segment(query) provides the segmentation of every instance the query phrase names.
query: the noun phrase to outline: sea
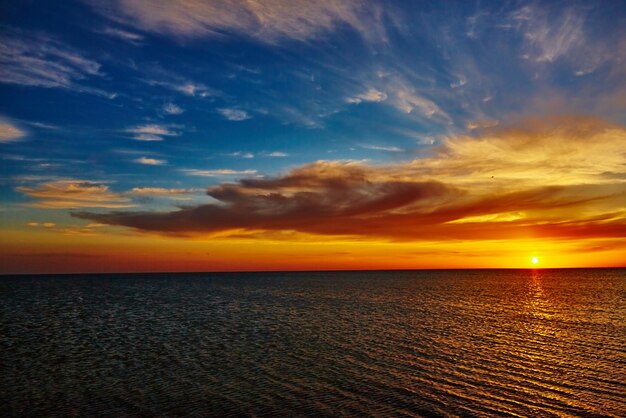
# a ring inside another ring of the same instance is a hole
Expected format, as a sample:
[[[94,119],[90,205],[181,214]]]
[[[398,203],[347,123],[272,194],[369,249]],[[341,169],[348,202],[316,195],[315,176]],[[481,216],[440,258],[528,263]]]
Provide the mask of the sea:
[[[0,276],[0,416],[9,417],[433,417],[443,416],[590,417],[626,417],[626,269],[538,269],[534,270],[473,270],[131,274],[16,276]]]

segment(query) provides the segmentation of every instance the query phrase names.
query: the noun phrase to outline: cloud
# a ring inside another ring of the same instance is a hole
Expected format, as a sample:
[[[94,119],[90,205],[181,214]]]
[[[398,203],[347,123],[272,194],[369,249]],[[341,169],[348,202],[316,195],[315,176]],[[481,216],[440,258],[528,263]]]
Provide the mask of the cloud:
[[[379,182],[367,184],[365,171],[360,167],[346,163],[328,163],[320,162],[300,168],[280,178],[263,180],[241,180],[240,184],[225,184],[209,189],[209,195],[222,204],[200,206],[165,214],[109,214],[101,217],[103,223],[118,223],[142,229],[166,232],[214,232],[231,229],[305,230],[315,228],[327,228],[333,219],[340,225],[343,220],[365,216],[413,202],[441,199],[449,193],[445,186],[435,182]],[[99,214],[76,214],[80,217],[101,219]]]
[[[142,125],[138,125],[127,129],[124,132],[133,133],[133,139],[141,141],[160,141],[164,140],[163,136],[176,136],[180,135],[179,133],[171,130],[169,126],[154,124],[146,124]]]
[[[220,1],[184,0],[119,0],[109,3],[90,1],[94,8],[115,21],[132,24],[146,31],[183,37],[217,37],[227,33],[236,33],[266,42],[274,42],[286,38],[304,41],[314,38],[341,25],[350,27],[368,37],[378,35],[378,39],[384,38],[385,33],[381,28],[381,10],[373,3],[367,8],[362,7],[362,2],[354,0],[337,1],[327,0],[310,1],[296,0],[270,0],[258,2],[232,0]]]
[[[464,76],[460,76],[458,80],[449,84],[452,89],[457,89],[467,84],[467,80]]]
[[[166,113],[172,115],[178,115],[184,113],[184,111],[185,110],[173,103],[168,103],[164,105],[163,110]]]
[[[206,190],[195,188],[189,188],[185,189],[181,188],[142,187],[135,187],[130,191],[125,193],[125,195],[132,197],[134,201],[143,203],[143,204],[152,202],[154,198],[163,198],[178,201],[190,201],[194,199],[189,195],[200,195]]]
[[[50,222],[42,222],[44,223],[36,222],[28,222],[26,226],[38,228],[39,227],[48,228],[52,228],[56,227],[56,223]]]
[[[236,152],[228,154],[230,156],[239,158],[250,159],[254,158],[254,154],[250,152],[245,152],[240,151]]]
[[[552,62],[583,45],[585,41],[583,16],[572,9],[565,9],[559,19],[550,18],[548,10],[530,5],[526,5],[511,13],[510,17],[517,27],[523,34],[528,52],[533,54],[533,58],[539,62]]]
[[[26,225],[32,228],[38,228],[64,235],[73,235],[90,236],[97,235],[96,228],[101,228],[108,225],[92,223],[85,226],[78,226],[74,225],[62,227],[53,222],[28,222]],[[59,255],[65,255],[65,253],[59,253]],[[72,256],[70,253],[70,257]],[[50,255],[51,257],[54,255]]]
[[[421,132],[410,129],[400,128],[392,128],[391,132],[407,137],[414,140],[419,144],[424,145],[434,145],[437,141],[437,137],[432,135],[425,134]]]
[[[521,53],[523,58],[539,64],[551,64],[560,61],[568,64],[576,76],[583,76],[593,72],[602,65],[609,62],[621,65],[626,54],[626,46],[623,41],[624,31],[618,25],[614,28],[608,28],[603,37],[598,38],[592,24],[597,24],[590,19],[591,9],[583,7],[570,7],[554,8],[544,7],[537,4],[527,4],[511,12],[509,16],[509,22],[523,38]]]
[[[83,85],[79,81],[93,77],[102,77],[101,65],[97,62],[84,56],[79,52],[58,40],[42,33],[32,33],[20,30],[9,29],[0,34],[0,82],[4,83],[51,88],[64,88],[111,98],[115,97],[116,95],[91,87]]]
[[[403,152],[404,150],[398,147],[394,146],[389,146],[369,145],[361,145],[361,147],[367,149],[380,151],[395,152]]]
[[[135,135],[134,134],[133,139],[140,141],[148,141],[146,142],[155,141],[161,141],[164,139],[160,136],[152,134],[147,134],[139,133]]]
[[[141,157],[134,160],[133,161],[139,164],[146,165],[163,165],[168,164],[166,160],[152,158],[142,157]]]
[[[190,169],[181,169],[181,172],[191,176],[210,177],[238,176],[242,175],[244,176],[248,176],[256,174],[258,172],[255,170],[243,170],[221,169],[208,170]]]
[[[212,89],[201,83],[191,81],[182,77],[170,74],[163,75],[163,79],[152,79],[144,80],[148,85],[162,87],[185,95],[187,96],[203,98],[221,95],[218,91]]]
[[[466,123],[466,128],[471,131],[471,130],[482,129],[491,128],[495,127],[499,125],[499,121],[495,120],[477,120]]]
[[[144,36],[139,34],[122,29],[108,26],[98,32],[99,33],[112,37],[123,40],[127,42],[137,46],[142,45],[142,41],[144,40]]]
[[[218,111],[223,117],[231,121],[241,121],[246,120],[252,118],[246,111],[232,108],[219,108]]]
[[[181,93],[185,94],[189,96],[195,96],[206,97],[212,95],[211,91],[202,84],[198,84],[191,82],[187,82],[182,84],[174,84],[170,85],[171,88]]]
[[[89,224],[86,226],[79,226],[73,225],[64,227],[58,226],[54,223],[45,223],[29,222],[27,225],[31,227],[38,227],[36,228],[44,227],[49,231],[64,235],[70,235],[74,236],[78,235],[83,236],[89,236],[98,235],[97,228],[101,228],[108,225],[100,224]]]
[[[281,158],[289,156],[287,153],[279,151],[275,151],[273,152],[265,153],[264,155],[268,157]]]
[[[59,126],[45,123],[37,122],[26,122],[27,124],[41,129],[52,130],[59,130],[60,128]]]
[[[433,101],[417,93],[415,89],[407,86],[406,88],[400,88],[395,91],[391,103],[399,110],[407,114],[416,112],[428,118],[439,117],[448,120],[452,119]]]
[[[446,165],[439,164],[439,173],[461,173],[472,176],[476,173],[488,173],[502,180],[518,182],[517,186],[530,185],[545,185],[548,181],[554,185],[599,184],[612,181],[605,175],[608,173],[623,172],[624,154],[620,149],[626,139],[624,128],[606,123],[598,119],[575,116],[563,116],[548,118],[528,118],[516,125],[487,129],[477,137],[463,136],[445,139],[442,154],[445,158]],[[470,183],[473,176],[463,180]]]
[[[426,88],[420,87],[423,81],[413,80],[402,74],[393,72],[383,72],[377,71],[375,75],[369,74],[365,77],[363,83],[367,85],[375,85],[376,88],[369,87],[366,92],[355,96],[348,97],[345,101],[350,104],[356,104],[364,102],[383,102],[388,105],[405,114],[414,115],[420,118],[431,120],[441,123],[447,124],[451,123],[452,119],[434,100],[426,95],[426,91],[429,90],[431,96],[446,97],[439,91],[433,94],[432,87]]]
[[[104,184],[88,181],[70,179],[68,180],[59,180],[43,183],[36,187],[18,187],[16,190],[38,200],[38,201],[30,206],[52,209],[75,208],[125,208],[135,206],[130,204],[128,199],[119,194],[111,192],[108,186]]]
[[[0,118],[0,143],[6,143],[18,141],[27,135],[26,131],[24,131],[5,119]]]
[[[386,94],[375,89],[369,89],[367,92],[359,94],[355,96],[346,98],[346,103],[357,104],[364,102],[379,102],[383,101],[387,99],[387,95]]]
[[[168,234],[210,234],[231,231],[293,231],[326,235],[353,236],[399,240],[462,239],[503,239],[522,236],[551,237],[555,238],[618,237],[626,234],[626,200],[624,168],[626,164],[626,129],[593,119],[571,117],[567,118],[528,120],[519,125],[495,129],[478,137],[460,136],[448,137],[433,156],[402,164],[379,166],[350,161],[320,161],[302,166],[274,178],[250,178],[210,187],[207,194],[218,202],[162,213],[152,212],[74,213],[78,217],[97,222]],[[223,170],[206,172],[213,176]],[[622,173],[620,178],[610,173]]]
[[[186,189],[172,188],[146,187],[134,187],[129,193],[133,195],[146,196],[172,196],[194,194],[203,190],[201,189]]]

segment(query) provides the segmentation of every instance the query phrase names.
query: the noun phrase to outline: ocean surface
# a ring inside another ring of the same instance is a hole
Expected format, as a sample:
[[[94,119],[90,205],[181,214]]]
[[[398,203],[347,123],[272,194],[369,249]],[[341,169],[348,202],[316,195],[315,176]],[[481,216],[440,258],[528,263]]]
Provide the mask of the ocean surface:
[[[626,416],[626,269],[573,269],[569,270],[475,270],[368,272],[157,274],[0,277],[0,416],[96,417],[313,416]]]

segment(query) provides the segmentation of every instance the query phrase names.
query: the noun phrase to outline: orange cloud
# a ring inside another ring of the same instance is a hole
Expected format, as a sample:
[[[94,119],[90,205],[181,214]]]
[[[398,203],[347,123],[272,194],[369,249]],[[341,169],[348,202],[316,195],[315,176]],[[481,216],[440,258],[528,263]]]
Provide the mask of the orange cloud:
[[[105,185],[88,181],[76,180],[58,180],[41,184],[37,187],[18,187],[16,190],[39,200],[35,203],[31,205],[35,207],[56,209],[65,208],[123,208],[135,206],[130,204],[128,199],[118,194],[109,191],[109,187]]]
[[[564,238],[597,238],[626,236],[626,153],[626,129],[593,119],[570,117],[566,118],[527,120],[523,125],[493,130],[476,137],[462,136],[448,138],[434,156],[396,165],[376,166],[347,161],[320,161],[299,167],[277,177],[245,179],[208,188],[208,195],[220,202],[163,213],[151,212],[75,213],[74,216],[102,223],[167,234],[190,235],[251,231],[294,231],[313,234],[406,240],[459,240],[543,237]]]
[[[133,24],[145,30],[182,36],[213,36],[225,32],[235,32],[269,42],[285,37],[300,40],[308,40],[325,31],[333,30],[337,24],[349,25],[364,34],[372,33],[382,27],[376,14],[377,9],[366,11],[361,2],[349,0],[339,2],[326,0],[318,1],[275,0],[247,2],[229,0],[213,1],[185,0],[151,0],[118,0],[113,7],[92,2],[95,8],[114,20]]]
[[[145,196],[159,196],[184,195],[197,193],[203,189],[189,189],[169,188],[171,189],[156,187],[134,187],[130,193],[134,195]]]
[[[4,143],[13,142],[22,139],[27,133],[13,124],[5,120],[0,118],[0,143]]]

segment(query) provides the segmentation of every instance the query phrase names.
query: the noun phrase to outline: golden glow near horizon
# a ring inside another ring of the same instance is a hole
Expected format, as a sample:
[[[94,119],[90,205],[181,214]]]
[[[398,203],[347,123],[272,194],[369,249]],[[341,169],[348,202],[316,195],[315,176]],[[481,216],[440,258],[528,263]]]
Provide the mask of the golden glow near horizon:
[[[537,265],[539,262],[539,261],[538,257],[534,256],[531,258],[531,262],[533,265]]]
[[[10,231],[4,236],[8,239],[0,244],[0,264],[6,273],[94,272],[173,271],[333,270],[374,269],[485,268],[529,268],[529,258],[519,258],[520,253],[531,254],[535,251],[541,254],[541,268],[585,267],[600,267],[617,264],[624,258],[618,240],[613,242],[602,240],[571,241],[538,239],[518,239],[483,241],[441,241],[399,242],[345,238],[333,238],[317,235],[293,234],[287,245],[284,237],[238,237],[188,238],[136,233],[105,227],[97,227],[95,232],[79,231],[56,231],[52,228],[34,228],[24,231]],[[580,252],[581,248],[598,248],[606,247],[600,251]]]

